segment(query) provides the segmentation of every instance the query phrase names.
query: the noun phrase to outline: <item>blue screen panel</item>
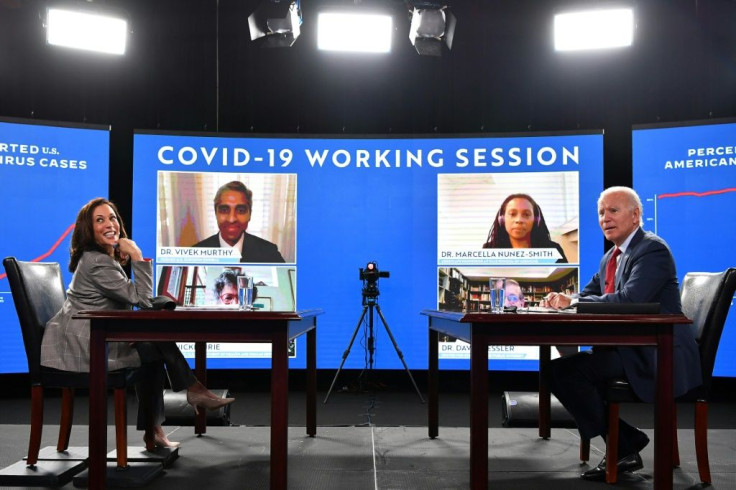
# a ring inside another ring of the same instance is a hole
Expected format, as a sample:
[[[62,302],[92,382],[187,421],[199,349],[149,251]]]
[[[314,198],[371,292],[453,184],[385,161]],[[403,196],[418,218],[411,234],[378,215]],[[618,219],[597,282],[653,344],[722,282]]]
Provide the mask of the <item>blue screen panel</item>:
[[[326,313],[318,318],[318,368],[337,368],[354,332],[358,334],[344,368],[360,369],[368,365],[370,328],[360,321],[364,307],[360,269],[373,262],[390,276],[379,278],[377,303],[410,369],[427,369],[427,319],[418,312],[441,306],[438,284],[450,268],[472,277],[502,271],[510,277],[534,276],[549,284],[578,284],[591,278],[600,258],[602,239],[597,223],[596,200],[602,188],[602,137],[601,133],[440,138],[402,138],[238,137],[138,132],[134,138],[133,237],[147,255],[155,257],[158,290],[192,306],[217,301],[211,286],[226,267],[261,278],[258,295],[266,308],[289,307],[290,294],[297,309],[321,307]],[[567,264],[528,256],[518,261],[485,257],[482,247],[503,195],[516,192],[534,194],[556,236],[566,235]],[[213,196],[219,187],[230,181],[243,182],[252,192],[252,210],[247,232],[276,244],[285,262],[242,263],[231,252],[193,246],[218,232]],[[209,366],[217,368],[270,367],[270,360],[255,348],[222,353],[222,346],[211,346]],[[374,367],[381,369],[404,369],[380,318],[372,323],[375,338]],[[495,369],[537,369],[536,357],[489,357]],[[468,369],[467,355],[441,359],[444,369]],[[291,366],[304,367],[305,361],[301,341],[296,344]]]
[[[633,130],[633,183],[644,204],[645,227],[663,237],[669,244],[675,257],[680,280],[689,272],[719,272],[735,265],[732,256],[736,230],[733,225],[736,219],[736,123],[730,122],[698,124],[641,128]],[[732,306],[723,332],[714,370],[714,376],[736,376],[736,316]]]
[[[69,283],[71,276],[67,271],[70,238],[77,212],[90,199],[100,196],[107,197],[109,164],[109,128],[77,127],[13,120],[0,120],[0,180],[3,189],[0,195],[0,207],[3,211],[3,217],[0,221],[0,257],[12,256],[25,261],[58,261],[64,273],[65,285]],[[3,357],[0,363],[0,373],[12,373],[27,372],[27,363],[18,320],[4,269],[0,264],[0,343],[3,347]]]

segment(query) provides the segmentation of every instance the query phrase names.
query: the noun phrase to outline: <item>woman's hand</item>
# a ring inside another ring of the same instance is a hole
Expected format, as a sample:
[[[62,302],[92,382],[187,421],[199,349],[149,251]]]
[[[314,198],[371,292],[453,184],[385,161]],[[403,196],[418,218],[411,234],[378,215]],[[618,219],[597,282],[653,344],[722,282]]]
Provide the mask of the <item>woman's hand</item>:
[[[125,260],[129,258],[133,261],[139,261],[143,260],[142,252],[141,251],[134,241],[127,238],[120,238],[117,244],[117,247],[121,258]]]

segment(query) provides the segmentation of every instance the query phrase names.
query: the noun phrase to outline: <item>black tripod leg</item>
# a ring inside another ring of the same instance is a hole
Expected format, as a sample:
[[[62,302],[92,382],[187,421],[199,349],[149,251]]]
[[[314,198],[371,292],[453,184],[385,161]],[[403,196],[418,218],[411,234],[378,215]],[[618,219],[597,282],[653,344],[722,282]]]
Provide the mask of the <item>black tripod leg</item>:
[[[375,307],[384,326],[386,331],[388,334],[397,354],[403,365],[405,370],[407,373],[421,401],[421,403],[425,403],[425,402],[405,361],[402,353],[381,311],[380,307],[377,303]]]
[[[357,323],[347,348],[344,352],[342,356],[342,360],[340,365],[334,377],[330,387],[322,404],[326,404],[332,391],[341,370],[350,352],[352,346],[365,316],[366,312],[368,308],[368,305],[364,305],[362,313]]]

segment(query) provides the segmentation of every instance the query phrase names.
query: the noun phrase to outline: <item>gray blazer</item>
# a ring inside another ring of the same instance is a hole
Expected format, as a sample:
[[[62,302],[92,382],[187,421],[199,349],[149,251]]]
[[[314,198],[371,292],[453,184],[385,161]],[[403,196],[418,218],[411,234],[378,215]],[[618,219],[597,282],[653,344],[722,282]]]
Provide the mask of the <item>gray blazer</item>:
[[[79,310],[131,309],[135,305],[146,307],[150,305],[152,294],[152,263],[147,261],[132,262],[133,281],[129,279],[120,265],[111,256],[95,251],[86,251],[82,255],[67,292],[67,298],[62,308],[46,325],[41,348],[41,365],[62,370],[76,372],[89,372],[89,344],[90,336],[89,321],[72,319]],[[108,369],[113,370],[128,367],[136,367],[140,365],[140,359],[135,348],[131,347],[128,342],[110,342],[109,346]]]

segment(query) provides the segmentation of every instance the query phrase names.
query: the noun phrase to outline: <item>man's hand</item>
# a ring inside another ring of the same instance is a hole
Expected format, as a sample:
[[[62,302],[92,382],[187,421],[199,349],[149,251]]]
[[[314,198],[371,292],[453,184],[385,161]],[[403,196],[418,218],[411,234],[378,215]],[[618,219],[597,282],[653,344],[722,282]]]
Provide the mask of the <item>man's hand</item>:
[[[560,293],[556,293],[554,292],[549,294],[544,298],[543,302],[543,306],[550,307],[556,309],[563,309],[569,307],[572,301],[573,297]]]

